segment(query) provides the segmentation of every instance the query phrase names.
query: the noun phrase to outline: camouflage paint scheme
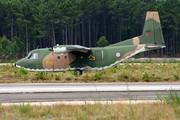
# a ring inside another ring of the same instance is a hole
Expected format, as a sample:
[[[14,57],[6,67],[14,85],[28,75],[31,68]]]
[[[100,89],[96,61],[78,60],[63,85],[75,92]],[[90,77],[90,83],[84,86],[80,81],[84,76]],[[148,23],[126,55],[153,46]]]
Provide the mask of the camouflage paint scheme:
[[[48,48],[32,50],[30,53],[33,54],[35,53],[38,54],[38,59],[24,58],[20,60],[16,63],[16,67],[23,67],[28,70],[33,71],[59,71],[76,70],[74,69],[83,70],[101,70],[106,69],[110,67],[115,66],[122,61],[127,59],[138,53],[151,50],[162,48],[166,47],[165,46],[164,40],[161,28],[160,20],[159,17],[158,12],[147,12],[145,22],[143,33],[142,35],[129,39],[125,41],[119,42],[115,44],[110,45],[106,47],[100,47],[88,48],[83,46],[75,45],[59,45],[55,46],[52,48]]]

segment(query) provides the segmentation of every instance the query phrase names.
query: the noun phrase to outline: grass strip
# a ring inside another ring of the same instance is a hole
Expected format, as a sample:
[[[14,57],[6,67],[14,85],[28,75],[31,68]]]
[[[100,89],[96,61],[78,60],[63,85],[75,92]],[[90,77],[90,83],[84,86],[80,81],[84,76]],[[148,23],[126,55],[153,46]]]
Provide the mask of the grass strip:
[[[8,65],[1,65],[0,68],[0,83],[65,83],[81,83],[102,82],[174,82],[179,81],[180,71],[180,64],[164,63],[158,64],[144,63],[140,64],[130,63],[125,63],[117,66],[116,68],[112,67],[108,69],[100,71],[84,71],[83,75],[76,75],[75,76],[74,71],[58,72],[31,72],[26,70],[22,68],[20,69],[13,66],[12,64]]]
[[[34,120],[39,119],[37,120],[50,119],[55,119],[80,120],[95,120],[93,119],[102,120],[114,120],[119,119],[124,120],[129,119],[138,120],[142,120],[147,119],[145,120],[160,119],[178,119],[179,117],[180,111],[180,107],[179,105],[175,107],[173,105],[166,103],[155,103],[147,104],[149,103],[131,104],[102,104],[98,103],[94,104],[87,103],[83,105],[69,105],[57,104],[49,106],[48,104],[47,106],[41,105],[31,105],[31,103],[26,104],[22,103],[20,105],[16,105],[6,106],[0,105],[0,119],[5,119],[3,120],[10,119],[29,119]]]

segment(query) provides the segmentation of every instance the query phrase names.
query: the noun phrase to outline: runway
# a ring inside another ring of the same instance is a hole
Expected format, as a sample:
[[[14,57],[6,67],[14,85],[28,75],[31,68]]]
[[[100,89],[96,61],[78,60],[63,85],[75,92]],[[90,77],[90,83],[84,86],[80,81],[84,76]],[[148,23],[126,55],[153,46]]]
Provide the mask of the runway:
[[[20,83],[0,84],[0,101],[3,102],[28,102],[26,101],[33,102],[39,102],[66,101],[76,101],[95,100],[99,101],[100,100],[130,100],[128,99],[135,100],[156,100],[158,99],[157,94],[160,94],[164,96],[167,96],[168,94],[167,90],[175,90],[179,93],[180,87],[180,83],[178,82],[155,82],[151,83],[135,82],[128,83],[122,82],[118,82],[120,83]]]

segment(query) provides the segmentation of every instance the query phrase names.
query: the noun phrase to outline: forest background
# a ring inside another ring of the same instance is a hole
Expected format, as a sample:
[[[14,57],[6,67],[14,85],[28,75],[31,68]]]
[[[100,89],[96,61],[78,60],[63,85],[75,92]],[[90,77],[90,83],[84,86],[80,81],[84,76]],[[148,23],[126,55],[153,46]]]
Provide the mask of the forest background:
[[[103,35],[107,39],[109,44],[113,44],[142,34],[146,12],[149,11],[158,11],[160,16],[161,23],[164,37],[166,45],[166,48],[143,53],[143,57],[180,57],[180,0],[0,0],[0,59],[9,60],[17,58],[21,58],[27,55],[29,51],[38,47],[41,48],[51,47],[52,45],[61,44],[59,45],[70,44],[78,44],[83,46],[92,47],[97,47],[97,42]]]

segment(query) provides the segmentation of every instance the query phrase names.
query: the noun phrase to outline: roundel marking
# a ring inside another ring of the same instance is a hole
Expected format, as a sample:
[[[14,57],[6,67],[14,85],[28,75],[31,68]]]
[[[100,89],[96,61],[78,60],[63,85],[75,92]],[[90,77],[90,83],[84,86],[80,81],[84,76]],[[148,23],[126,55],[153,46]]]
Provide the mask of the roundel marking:
[[[120,57],[120,53],[116,53],[116,57]]]

